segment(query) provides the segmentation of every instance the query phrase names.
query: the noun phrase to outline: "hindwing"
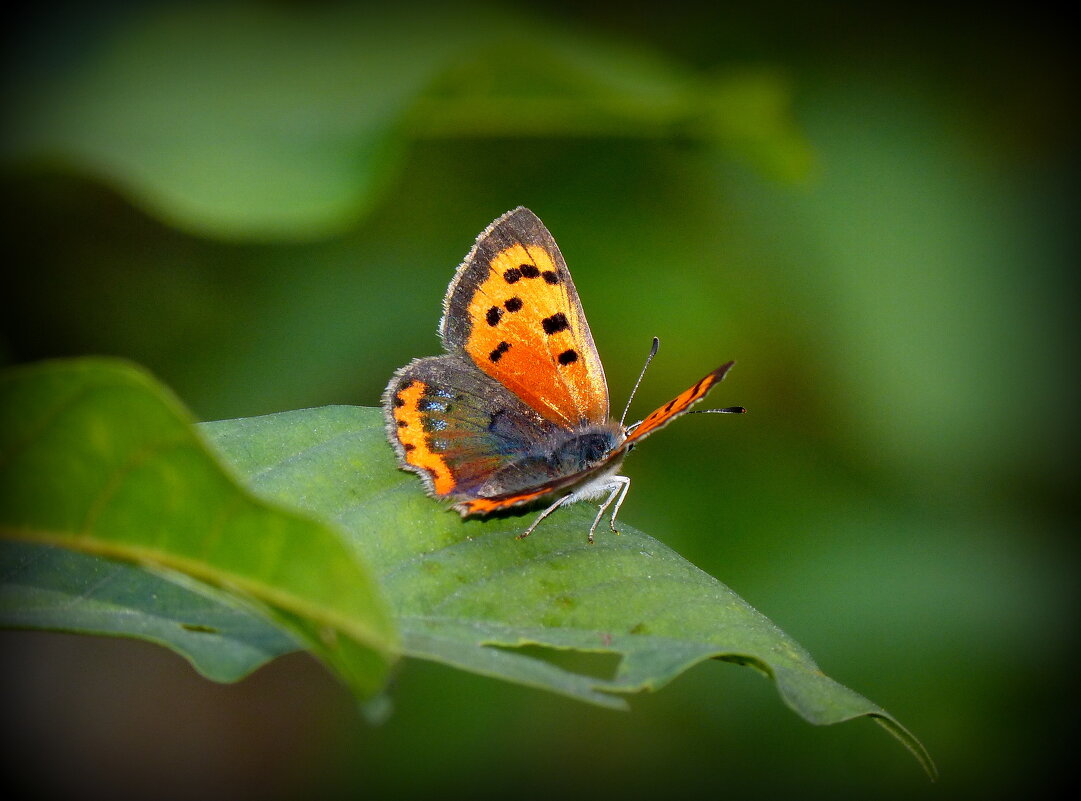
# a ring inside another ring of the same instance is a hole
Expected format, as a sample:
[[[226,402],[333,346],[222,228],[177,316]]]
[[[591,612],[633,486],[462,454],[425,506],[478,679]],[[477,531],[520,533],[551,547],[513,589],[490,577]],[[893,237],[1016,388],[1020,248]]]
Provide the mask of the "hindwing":
[[[493,475],[514,475],[512,465],[527,455],[542,449],[555,433],[554,426],[460,356],[447,355],[416,360],[395,373],[384,394],[383,402],[389,438],[404,465],[421,476],[429,492],[438,497],[458,499],[505,492],[509,488],[501,484],[493,490],[490,485]],[[528,475],[520,478],[535,487],[544,476]]]

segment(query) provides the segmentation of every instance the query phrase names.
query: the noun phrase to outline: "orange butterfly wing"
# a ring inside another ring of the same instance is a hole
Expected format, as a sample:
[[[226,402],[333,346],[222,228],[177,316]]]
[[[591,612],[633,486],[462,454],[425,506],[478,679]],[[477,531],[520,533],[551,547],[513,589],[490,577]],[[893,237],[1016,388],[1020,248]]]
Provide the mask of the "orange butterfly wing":
[[[456,273],[445,299],[440,334],[448,352],[463,351],[479,369],[505,387],[548,421],[568,429],[586,423],[601,424],[608,420],[609,400],[603,368],[569,271],[554,240],[538,217],[522,206],[499,217],[482,233]]]
[[[703,398],[713,386],[721,381],[733,365],[735,361],[730,361],[706,375],[694,385],[663,406],[653,411],[631,430],[624,443],[625,448],[664,426],[676,417],[688,411],[691,406]]]

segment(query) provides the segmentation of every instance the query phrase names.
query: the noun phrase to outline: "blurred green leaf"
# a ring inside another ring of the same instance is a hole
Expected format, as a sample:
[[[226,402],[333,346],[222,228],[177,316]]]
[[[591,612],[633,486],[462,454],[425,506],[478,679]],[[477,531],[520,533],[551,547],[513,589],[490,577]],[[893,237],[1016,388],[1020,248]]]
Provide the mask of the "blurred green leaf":
[[[45,363],[9,371],[0,378],[0,535],[32,543],[54,545],[176,571],[245,595],[340,673],[360,697],[380,689],[397,649],[396,633],[369,573],[332,528],[252,497],[213,458],[182,406],[142,371],[123,363],[100,360]],[[134,605],[144,614],[151,602]],[[125,631],[137,635],[137,625]]]
[[[348,5],[302,12],[268,5],[182,4],[141,13],[125,24],[118,24],[77,59],[70,57],[60,71],[51,63],[22,77],[6,145],[10,157],[69,164],[123,190],[153,213],[176,226],[218,237],[310,238],[341,230],[364,212],[398,161],[400,140],[393,134],[400,115],[450,54],[464,45],[462,33],[407,14],[365,13]]]
[[[185,586],[141,568],[54,546],[9,541],[0,543],[0,627],[61,630],[80,633],[132,637],[167,646],[187,659],[200,674],[219,682],[238,681],[269,660],[303,646],[278,627],[266,621],[250,607],[241,605],[235,597],[200,586]]]
[[[815,173],[816,159],[806,136],[795,123],[792,109],[793,89],[785,76],[775,69],[740,69],[730,70],[715,77],[706,94],[708,101],[704,106],[702,124],[703,133],[717,142],[719,146],[741,157],[764,174],[775,179],[788,182],[802,182]]]
[[[555,515],[526,541],[514,539],[527,523],[520,515],[485,521],[462,521],[425,496],[416,478],[396,469],[385,436],[381,409],[326,407],[202,425],[203,430],[262,498],[301,507],[342,527],[379,576],[404,635],[404,653],[605,706],[625,707],[621,694],[659,688],[693,665],[712,657],[748,665],[773,678],[785,702],[810,723],[828,724],[870,715],[909,748],[932,776],[935,769],[923,746],[886,711],[824,675],[804,649],[726,587],[655,540],[624,525],[622,535],[601,536],[595,546],[587,545],[586,532],[593,512],[582,504]],[[614,655],[620,659],[615,675],[599,677],[561,667],[528,647]]]
[[[551,26],[535,18],[490,8],[470,13],[437,5],[376,10],[344,4],[317,8],[227,4],[183,4],[147,10],[103,24],[38,22],[37,48],[24,48],[15,57],[1,149],[10,162],[71,167],[109,184],[176,228],[227,239],[305,240],[341,233],[369,211],[400,166],[407,138],[460,136],[653,137],[700,140],[739,155],[775,176],[791,180],[806,174],[809,149],[787,115],[791,97],[785,82],[768,71],[732,72],[713,82],[648,50]]]

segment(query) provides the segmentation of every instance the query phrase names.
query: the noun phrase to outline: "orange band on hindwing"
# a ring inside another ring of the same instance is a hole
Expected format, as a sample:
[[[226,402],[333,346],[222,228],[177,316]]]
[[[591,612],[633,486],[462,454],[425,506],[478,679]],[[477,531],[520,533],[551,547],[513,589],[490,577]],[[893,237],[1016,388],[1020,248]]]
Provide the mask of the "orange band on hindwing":
[[[403,460],[417,472],[426,477],[436,495],[445,495],[453,490],[456,483],[444,458],[432,449],[423,425],[423,417],[420,405],[424,398],[427,387],[422,381],[413,380],[404,382],[393,396],[393,416],[397,427],[395,431]]]
[[[551,492],[550,487],[538,491],[525,493],[517,495],[493,499],[485,498],[476,498],[456,504],[454,508],[464,516],[475,514],[485,514],[496,511],[527,503]]]

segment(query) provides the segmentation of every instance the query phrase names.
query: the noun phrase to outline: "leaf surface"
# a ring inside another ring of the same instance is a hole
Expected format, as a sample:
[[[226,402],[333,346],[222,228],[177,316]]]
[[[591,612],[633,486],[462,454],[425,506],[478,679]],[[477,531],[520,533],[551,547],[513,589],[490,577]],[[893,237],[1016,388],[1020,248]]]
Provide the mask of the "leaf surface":
[[[414,475],[396,470],[379,409],[337,406],[202,424],[209,438],[248,480],[255,493],[278,502],[295,504],[342,527],[378,577],[392,605],[407,654],[609,707],[625,707],[625,694],[658,689],[695,664],[712,657],[751,666],[773,679],[785,703],[812,724],[831,724],[866,715],[875,720],[908,747],[931,775],[935,768],[922,744],[885,710],[825,675],[802,647],[723,584],[695,567],[665,545],[623,523],[620,536],[602,533],[591,547],[585,536],[594,512],[587,503],[560,510],[524,541],[514,538],[531,521],[531,513],[465,522],[426,496]],[[600,677],[561,666],[542,652],[570,649],[619,657],[614,674]]]
[[[391,617],[400,632],[402,653],[612,708],[625,708],[627,694],[660,688],[697,663],[713,658],[749,666],[773,679],[785,703],[811,724],[831,724],[866,715],[904,743],[932,776],[935,768],[921,743],[885,710],[823,674],[805,649],[726,587],[660,542],[624,524],[620,536],[604,532],[593,547],[585,540],[592,508],[582,503],[553,515],[526,541],[514,539],[530,520],[528,513],[466,522],[424,495],[416,478],[395,468],[379,409],[335,406],[191,426],[182,409],[145,374],[124,364],[89,360],[18,369],[0,379],[0,532],[23,543],[7,543],[0,554],[4,577],[0,621],[13,625],[126,634],[168,644],[214,678],[235,678],[299,640],[341,675],[361,697],[377,691],[397,646]],[[76,554],[47,553],[50,544],[173,570],[227,589],[229,595],[183,582],[166,589],[155,573]],[[227,621],[231,634],[210,657],[174,631],[182,617],[193,635]],[[599,675],[558,658],[571,652],[608,656],[615,669]],[[235,485],[206,446],[226,461],[256,497]],[[63,611],[64,596],[77,602],[69,615]],[[271,623],[284,629],[277,637],[266,629]],[[372,579],[388,600],[388,614]],[[132,621],[117,625],[128,609]]]

